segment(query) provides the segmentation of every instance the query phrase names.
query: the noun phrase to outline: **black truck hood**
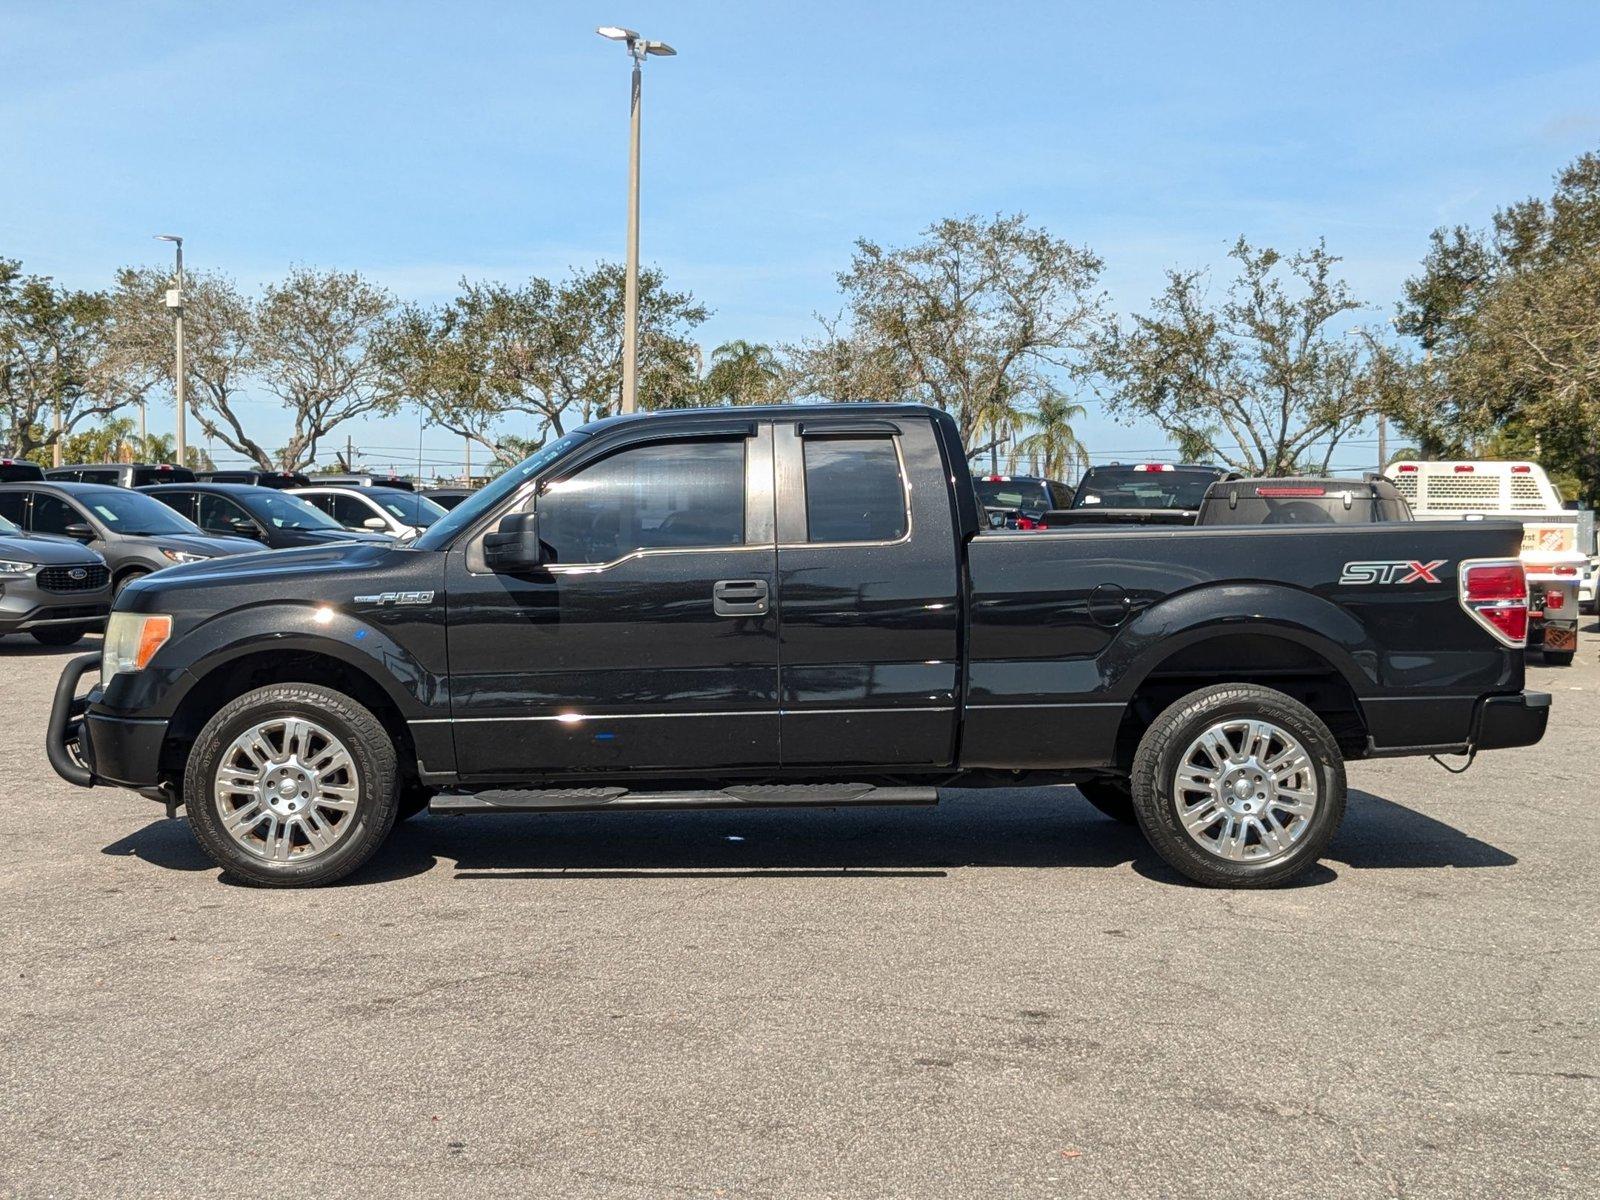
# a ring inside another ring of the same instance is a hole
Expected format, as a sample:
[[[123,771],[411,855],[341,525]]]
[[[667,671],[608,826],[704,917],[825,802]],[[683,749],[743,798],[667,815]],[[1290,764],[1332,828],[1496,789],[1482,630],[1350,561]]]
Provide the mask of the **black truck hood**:
[[[401,590],[436,589],[444,554],[398,548],[391,543],[341,542],[332,544],[225,557],[171,567],[137,580],[119,596],[119,609],[213,614],[241,607],[269,606],[283,603],[348,605],[359,595]]]
[[[98,554],[72,539],[50,535],[15,534],[11,535],[0,535],[0,559],[13,559],[35,562],[45,565],[73,565],[98,564],[103,561]]]

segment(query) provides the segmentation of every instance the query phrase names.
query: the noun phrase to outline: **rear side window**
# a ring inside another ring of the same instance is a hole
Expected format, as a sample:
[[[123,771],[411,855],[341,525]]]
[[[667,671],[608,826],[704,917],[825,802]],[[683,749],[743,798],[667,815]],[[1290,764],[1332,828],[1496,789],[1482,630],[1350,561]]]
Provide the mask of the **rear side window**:
[[[346,528],[359,530],[365,528],[365,521],[380,516],[362,500],[348,495],[336,494],[331,497],[331,511],[334,518]]]
[[[808,541],[813,543],[894,542],[906,534],[909,522],[906,491],[894,442],[890,437],[851,438],[806,437],[804,444]]]
[[[538,500],[540,536],[558,564],[600,564],[614,561],[640,549],[728,547],[744,544],[745,482],[745,443],[734,441],[648,444],[621,451],[549,486]]]
[[[194,520],[194,494],[183,492],[161,492],[152,494],[153,498],[187,518]]]

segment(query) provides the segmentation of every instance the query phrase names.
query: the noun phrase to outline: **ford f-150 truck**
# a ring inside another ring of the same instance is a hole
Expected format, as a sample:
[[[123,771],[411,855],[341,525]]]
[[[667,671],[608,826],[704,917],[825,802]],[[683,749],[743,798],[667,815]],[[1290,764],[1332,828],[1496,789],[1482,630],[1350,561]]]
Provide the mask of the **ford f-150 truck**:
[[[269,886],[325,883],[355,870],[408,814],[935,803],[939,786],[1078,785],[1100,808],[1137,824],[1168,864],[1202,884],[1244,887],[1281,883],[1319,858],[1343,816],[1347,758],[1468,752],[1535,743],[1545,731],[1549,696],[1523,691],[1527,601],[1518,525],[1496,522],[1274,528],[1103,527],[1029,534],[985,529],[955,422],[918,405],[834,405],[666,412],[601,420],[552,442],[405,544],[311,547],[173,568],[134,583],[118,597],[101,654],[75,659],[61,676],[47,746],[55,770],[77,785],[123,785],[186,812],[201,846],[233,877]],[[100,681],[80,699],[79,679],[97,668]]]

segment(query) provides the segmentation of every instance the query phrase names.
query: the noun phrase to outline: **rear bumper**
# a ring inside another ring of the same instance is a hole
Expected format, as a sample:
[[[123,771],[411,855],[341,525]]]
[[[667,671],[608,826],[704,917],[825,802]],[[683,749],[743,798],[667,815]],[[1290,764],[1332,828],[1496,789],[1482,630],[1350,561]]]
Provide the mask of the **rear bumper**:
[[[159,784],[159,763],[167,726],[166,720],[124,719],[88,711],[95,694],[79,698],[75,692],[84,674],[99,668],[101,655],[97,652],[72,659],[64,670],[56,690],[47,729],[47,754],[52,767],[61,778],[80,787],[91,787],[102,783],[138,789],[152,789]]]
[[[1476,750],[1490,750],[1526,746],[1538,743],[1544,735],[1549,717],[1551,694],[1539,692],[1524,692],[1517,695],[1487,697],[1480,705],[1472,744]]]

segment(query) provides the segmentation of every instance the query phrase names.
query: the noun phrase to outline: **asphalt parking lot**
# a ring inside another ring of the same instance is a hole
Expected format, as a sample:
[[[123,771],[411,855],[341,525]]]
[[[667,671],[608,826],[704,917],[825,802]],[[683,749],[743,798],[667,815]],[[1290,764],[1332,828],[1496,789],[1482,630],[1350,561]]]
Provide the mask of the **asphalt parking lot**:
[[[0,640],[0,848],[5,987],[0,988],[0,1192],[18,1196],[362,1195],[761,1196],[1593,1196],[1600,1185],[1600,988],[1599,635],[1592,626],[1576,667],[1530,667],[1530,685],[1557,694],[1551,731],[1541,747],[1487,755],[1460,778],[1423,759],[1354,765],[1349,816],[1326,864],[1301,887],[1257,894],[1187,887],[1129,831],[1102,818],[1072,791],[954,792],[937,809],[416,819],[350,883],[322,891],[273,893],[223,884],[179,821],[129,792],[73,789],[51,775],[41,747],[49,694],[68,652]]]

